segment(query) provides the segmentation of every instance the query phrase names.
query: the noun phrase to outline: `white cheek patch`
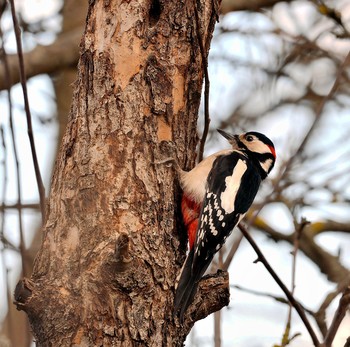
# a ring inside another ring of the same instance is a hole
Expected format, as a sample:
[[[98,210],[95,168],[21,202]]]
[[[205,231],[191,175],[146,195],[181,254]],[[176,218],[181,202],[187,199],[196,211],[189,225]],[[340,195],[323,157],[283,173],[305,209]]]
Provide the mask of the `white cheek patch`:
[[[262,168],[263,168],[265,172],[268,172],[272,164],[273,160],[271,159],[267,159],[265,162],[261,163],[260,164]]]
[[[234,206],[237,193],[241,183],[241,179],[247,169],[247,166],[244,160],[239,159],[233,170],[232,175],[225,178],[226,188],[220,195],[221,203],[222,207],[226,213],[232,213],[234,210]]]
[[[267,145],[260,141],[257,141],[253,143],[247,143],[247,147],[248,147],[250,151],[257,153],[263,154],[266,153],[270,153],[271,151],[269,147]]]

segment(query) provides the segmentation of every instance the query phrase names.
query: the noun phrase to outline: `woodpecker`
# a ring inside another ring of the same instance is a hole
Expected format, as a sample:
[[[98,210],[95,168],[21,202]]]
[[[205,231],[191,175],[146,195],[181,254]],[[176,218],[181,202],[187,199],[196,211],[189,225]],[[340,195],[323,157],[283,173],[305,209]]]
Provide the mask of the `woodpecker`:
[[[182,207],[183,219],[188,231],[189,241],[189,252],[182,268],[176,290],[174,302],[174,313],[178,313],[181,321],[196,292],[199,281],[204,274],[212,260],[215,253],[219,251],[234,228],[242,219],[251,205],[258,191],[261,181],[265,179],[274,166],[276,158],[275,148],[271,140],[261,133],[255,132],[249,132],[239,135],[231,135],[221,130],[217,131],[228,140],[232,147],[226,150],[220,151],[208,157],[188,172],[179,170],[180,184],[183,190]]]
[[[236,143],[232,143],[232,149],[223,150],[213,154],[203,160],[189,172],[180,169],[178,164],[176,168],[179,175],[180,185],[183,191],[181,206],[182,216],[184,224],[187,230],[190,251],[192,249],[195,241],[201,207],[204,199],[206,188],[207,179],[210,171],[213,166],[213,164],[217,157],[225,155],[233,151],[231,150],[236,147]],[[226,133],[221,130],[221,134]]]

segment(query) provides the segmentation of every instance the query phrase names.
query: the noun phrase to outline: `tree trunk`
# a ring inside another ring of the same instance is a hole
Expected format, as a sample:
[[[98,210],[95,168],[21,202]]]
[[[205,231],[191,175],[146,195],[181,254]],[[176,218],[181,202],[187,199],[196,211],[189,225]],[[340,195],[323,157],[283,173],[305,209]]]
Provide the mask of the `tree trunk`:
[[[199,292],[182,327],[172,313],[172,306],[175,281],[185,255],[185,242],[179,243],[181,228],[178,222],[178,190],[173,168],[154,163],[168,156],[176,156],[181,166],[188,168],[193,165],[197,140],[196,126],[203,76],[194,10],[197,5],[200,21],[200,31],[207,54],[216,16],[217,7],[214,2],[207,0],[200,2],[155,0],[151,1],[90,1],[86,28],[81,47],[81,57],[69,121],[54,171],[42,246],[36,259],[32,278],[23,280],[18,284],[15,295],[18,308],[27,311],[38,346],[142,346],[180,346],[196,320],[200,319],[228,303],[228,278],[225,272],[202,281]]]

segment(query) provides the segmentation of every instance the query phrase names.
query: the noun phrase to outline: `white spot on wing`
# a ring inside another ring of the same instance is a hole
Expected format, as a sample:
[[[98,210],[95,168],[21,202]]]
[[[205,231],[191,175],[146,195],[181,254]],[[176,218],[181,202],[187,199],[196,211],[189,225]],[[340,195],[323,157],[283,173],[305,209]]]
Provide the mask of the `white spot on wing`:
[[[219,209],[219,205],[215,194],[214,205],[214,209],[217,210]]]
[[[209,220],[210,233],[211,232],[213,236],[215,236],[219,233],[218,232],[214,224],[213,225],[213,220],[211,217]]]
[[[226,213],[232,213],[234,210],[234,205],[236,197],[237,192],[240,186],[241,179],[247,168],[245,161],[239,159],[233,170],[232,175],[225,178],[226,188],[221,194],[220,199],[221,197],[221,204]]]

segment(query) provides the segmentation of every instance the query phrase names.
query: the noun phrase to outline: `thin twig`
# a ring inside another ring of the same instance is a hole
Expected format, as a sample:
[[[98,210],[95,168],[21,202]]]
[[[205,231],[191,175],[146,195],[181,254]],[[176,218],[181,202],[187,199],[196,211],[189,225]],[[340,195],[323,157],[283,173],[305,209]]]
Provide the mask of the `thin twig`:
[[[196,30],[197,38],[201,54],[202,61],[202,65],[204,72],[205,85],[204,90],[204,127],[200,143],[198,155],[198,162],[201,162],[203,158],[204,150],[205,145],[209,130],[210,119],[209,110],[209,103],[210,83],[208,69],[208,63],[207,58],[205,52],[203,41],[200,31],[199,22],[199,18],[197,5],[197,1],[194,0],[194,7],[196,26]]]
[[[308,221],[304,218],[302,218],[294,234],[293,247],[292,255],[293,257],[292,264],[292,268],[291,289],[291,294],[294,295],[296,283],[296,267],[297,255],[299,248],[299,244],[302,233],[306,225],[310,223],[309,221]],[[291,312],[290,310],[289,317],[289,323],[291,319]]]
[[[3,181],[1,205],[2,207],[5,206],[6,201],[7,185],[8,180],[7,171],[7,148],[5,138],[4,129],[2,125],[0,127],[1,144],[3,149]],[[4,60],[5,69],[5,73],[8,73],[8,65],[6,66],[7,61],[6,60],[6,53],[4,47],[4,42],[2,30],[0,25],[0,37],[2,45],[0,51],[0,59]],[[0,240],[1,242],[5,238],[4,234],[5,220],[5,210],[1,210],[1,212]],[[7,4],[6,0],[0,6],[0,21]],[[10,102],[12,100],[8,94]],[[12,107],[11,108],[12,111]]]
[[[266,292],[263,292],[251,289],[238,285],[230,285],[230,287],[247,293],[250,294],[258,296],[270,298],[280,303],[288,305],[290,304],[288,300],[283,297],[274,295]],[[312,316],[314,315],[314,312],[306,307],[299,303],[301,305],[305,312],[306,312]]]
[[[45,189],[43,184],[37,157],[32,126],[31,116],[28,97],[26,81],[26,76],[25,72],[23,54],[21,40],[21,34],[17,18],[16,16],[14,0],[10,0],[12,18],[13,22],[16,40],[18,55],[20,71],[20,77],[24,100],[24,104],[25,108],[27,124],[27,129],[31,150],[35,173],[39,194],[40,200],[42,219],[43,223],[45,219]]]
[[[285,161],[284,167],[281,168],[279,177],[276,179],[277,185],[279,184],[291,167],[298,154],[302,153],[312,133],[315,129],[319,122],[321,118],[321,114],[326,104],[334,95],[339,86],[341,77],[345,69],[350,63],[350,50],[345,59],[337,71],[336,77],[332,87],[330,91],[321,101],[318,105],[315,111],[315,119],[313,123],[304,137],[303,141],[300,143],[293,156],[292,155],[286,163]]]
[[[349,278],[345,278],[342,282],[338,283],[337,289],[332,292],[328,293],[328,294],[325,298],[317,311],[313,315],[318,326],[321,332],[324,337],[327,335],[328,330],[325,320],[326,322],[326,311],[335,298],[342,292],[350,285],[350,276],[347,277]]]
[[[295,232],[293,244],[294,244],[294,248],[292,252],[293,257],[292,270],[291,291],[294,296],[296,278],[296,264],[297,254],[299,250],[299,246],[301,237],[303,232],[306,225],[310,224],[310,222],[304,218],[301,218],[301,220],[297,227]]]
[[[258,260],[262,263],[273,278],[285,294],[299,315],[310,335],[315,347],[318,347],[320,344],[316,335],[302,307],[299,303],[294,297],[273,269],[249,233],[247,229],[240,223],[239,228],[258,256]]]
[[[230,287],[241,291],[250,294],[257,296],[261,296],[263,297],[270,298],[280,303],[287,304],[289,304],[289,301],[283,297],[274,295],[266,292],[263,292],[248,288],[238,285],[230,285]]]
[[[8,179],[7,174],[7,150],[4,133],[3,127],[4,126],[0,125],[0,131],[1,143],[3,150],[3,154],[4,156],[2,164],[3,170],[3,180],[1,206],[5,205],[6,198],[7,184]],[[1,210],[1,215],[0,236],[0,242],[4,237],[5,215],[5,210]]]
[[[0,240],[4,248],[12,250],[12,251],[20,253],[19,249],[10,241],[3,235],[0,235]]]
[[[331,347],[332,343],[340,325],[345,316],[346,312],[350,306],[350,286],[345,289],[345,290],[341,298],[340,299],[339,304],[334,316],[333,320],[327,333],[325,339],[324,343],[325,347]]]
[[[4,319],[5,327],[7,324],[8,337],[12,337],[16,331],[16,329],[17,325],[15,320],[13,317],[13,312],[10,307],[12,303],[13,299],[11,294],[11,287],[9,281],[9,272],[7,267],[6,266],[6,262],[3,250],[2,248],[1,252],[2,262],[3,266],[4,278],[3,286],[6,291],[7,305],[7,309],[6,322]]]
[[[7,210],[14,209],[18,210],[20,207],[23,211],[23,209],[27,209],[40,210],[40,205],[37,203],[23,203],[21,204],[15,203],[13,204],[3,204],[0,206],[0,210],[1,212]]]
[[[350,63],[350,51],[337,71],[334,83],[330,91],[321,101],[318,105],[315,111],[315,118],[311,126],[305,135],[302,141],[299,145],[295,150],[293,155],[281,165],[279,172],[275,178],[272,183],[272,192],[280,192],[281,190],[280,184],[285,177],[288,173],[292,166],[294,162],[303,151],[312,133],[320,121],[322,112],[326,104],[334,95],[340,84],[341,78],[345,69]],[[255,215],[251,219],[249,222],[249,225],[253,224],[256,218],[265,205],[266,205],[267,201],[265,201],[258,205],[255,211]]]
[[[0,28],[0,35],[2,42],[2,48],[1,46],[2,54],[2,58],[4,65],[5,74],[7,83],[8,83],[7,92],[10,130],[11,135],[12,147],[14,157],[16,174],[17,190],[18,219],[19,227],[20,241],[19,248],[21,256],[21,260],[22,270],[23,276],[26,276],[25,264],[26,254],[24,239],[23,221],[22,212],[21,205],[22,207],[22,192],[20,172],[20,166],[18,157],[18,153],[13,119],[11,91],[11,78],[8,64],[7,57],[4,45],[3,34]],[[6,239],[2,235],[2,240]]]
[[[296,230],[294,234],[293,244],[292,259],[291,290],[291,294],[294,296],[296,284],[296,267],[297,255],[299,248],[299,243],[303,229],[309,223],[303,218],[297,226]],[[293,337],[290,337],[290,333],[292,316],[292,311],[293,307],[290,301],[289,304],[289,309],[288,314],[285,331],[283,335],[281,346],[285,346],[288,345]]]
[[[214,312],[214,347],[221,347],[221,323],[222,317],[221,310]],[[222,268],[223,264],[223,250],[222,248],[219,252],[218,257],[219,255],[219,267]]]
[[[0,212],[1,216],[0,233],[0,242],[2,243],[3,249],[0,250],[2,252],[6,248],[10,249],[14,251],[18,251],[17,247],[12,244],[5,236],[4,232],[5,228],[5,220],[6,215],[4,206],[6,206],[5,204],[6,198],[8,177],[7,172],[8,163],[7,162],[7,148],[5,138],[4,130],[2,124],[0,127],[0,132],[1,144],[3,151],[4,158],[2,163],[3,171],[3,182],[1,204]],[[0,27],[0,38],[2,33]],[[3,264],[5,264],[5,260],[3,260]]]
[[[227,256],[226,257],[222,267],[223,272],[224,271],[228,271],[228,269],[231,263],[233,258],[236,253],[243,238],[243,236],[241,232],[234,241]]]
[[[221,310],[214,312],[214,347],[221,347]]]
[[[214,312],[214,347],[221,347],[221,319],[222,315],[221,314],[221,310]],[[225,249],[221,248],[218,253],[218,263],[212,263],[212,269],[215,273],[218,269],[223,269],[223,256],[224,250]]]

